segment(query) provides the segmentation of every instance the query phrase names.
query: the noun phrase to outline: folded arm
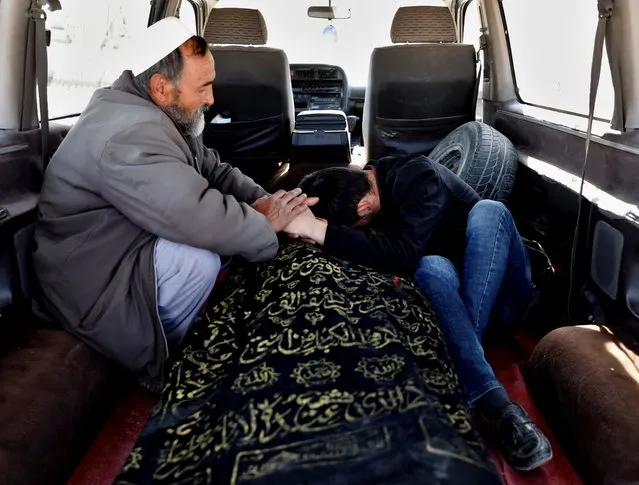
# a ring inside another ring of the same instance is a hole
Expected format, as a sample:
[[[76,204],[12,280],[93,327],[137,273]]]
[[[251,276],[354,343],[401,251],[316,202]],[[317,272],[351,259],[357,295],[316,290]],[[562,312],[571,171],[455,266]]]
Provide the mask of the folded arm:
[[[149,232],[173,241],[209,250],[224,255],[238,255],[252,261],[268,259],[276,254],[278,247],[276,235],[271,225],[264,216],[236,197],[209,187],[209,181],[186,163],[185,156],[169,137],[158,137],[157,126],[149,123],[137,125],[133,135],[131,130],[116,135],[106,146],[101,159],[101,184],[102,196],[134,223]],[[224,188],[233,187],[246,198],[257,197],[260,192],[255,184],[249,183],[226,170],[217,176],[222,178]]]

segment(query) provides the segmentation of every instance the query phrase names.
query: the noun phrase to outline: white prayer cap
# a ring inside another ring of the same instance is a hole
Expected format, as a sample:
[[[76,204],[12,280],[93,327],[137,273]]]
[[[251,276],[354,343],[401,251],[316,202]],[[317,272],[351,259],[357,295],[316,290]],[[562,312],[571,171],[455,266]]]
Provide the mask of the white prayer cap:
[[[124,64],[124,68],[132,71],[133,76],[137,76],[151,67],[168,55],[190,38],[196,34],[192,32],[176,17],[167,17],[153,24],[144,30],[138,35],[133,37],[127,44]]]

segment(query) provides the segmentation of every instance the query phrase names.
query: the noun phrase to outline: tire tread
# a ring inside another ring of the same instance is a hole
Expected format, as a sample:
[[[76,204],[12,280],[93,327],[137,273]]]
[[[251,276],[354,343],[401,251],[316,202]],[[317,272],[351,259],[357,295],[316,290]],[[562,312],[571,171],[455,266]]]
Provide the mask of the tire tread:
[[[433,150],[429,156],[432,160],[442,164],[453,170],[467,183],[476,190],[482,198],[505,202],[511,193],[515,180],[518,162],[517,153],[512,143],[502,134],[487,124],[476,121],[471,121],[457,128],[441,141]]]

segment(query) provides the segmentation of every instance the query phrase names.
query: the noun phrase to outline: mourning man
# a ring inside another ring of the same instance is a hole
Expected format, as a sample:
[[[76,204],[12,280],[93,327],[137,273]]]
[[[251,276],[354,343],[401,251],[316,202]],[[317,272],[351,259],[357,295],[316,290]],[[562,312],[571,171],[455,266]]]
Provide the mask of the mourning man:
[[[133,50],[129,49],[128,67],[110,88],[98,90],[53,157],[45,173],[36,227],[34,263],[40,285],[44,309],[68,330],[144,379],[148,385],[158,387],[170,349],[177,348],[215,283],[220,267],[220,256],[238,256],[254,262],[272,258],[278,250],[277,234],[311,203],[299,190],[270,194],[239,171],[220,161],[216,152],[203,146],[204,111],[213,103],[214,61],[205,40],[192,34],[177,18],[168,18],[151,25],[136,41]]]
[[[490,200],[481,200],[477,193],[449,169],[421,155],[388,156],[369,163],[365,170],[342,167],[328,168],[309,175],[301,181],[300,186],[309,196],[319,197],[319,202],[312,210],[321,220],[305,214],[291,224],[290,232],[323,245],[327,251],[339,257],[384,271],[413,277],[431,302],[469,402],[478,413],[490,423],[505,459],[516,469],[532,470],[553,458],[550,443],[520,406],[512,402],[485,357],[481,339],[492,316],[506,326],[516,323],[536,298],[527,253],[510,213],[502,203]],[[358,228],[367,225],[380,218],[386,223],[386,234],[368,234]]]

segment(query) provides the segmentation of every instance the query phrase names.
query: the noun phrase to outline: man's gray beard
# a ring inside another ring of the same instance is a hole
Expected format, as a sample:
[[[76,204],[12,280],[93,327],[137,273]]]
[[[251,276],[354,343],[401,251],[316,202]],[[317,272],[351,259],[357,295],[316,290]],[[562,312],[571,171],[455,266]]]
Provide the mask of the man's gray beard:
[[[209,107],[201,107],[192,115],[187,114],[175,104],[173,104],[166,109],[167,114],[168,114],[180,129],[189,135],[196,138],[202,134],[205,126],[205,121],[204,114]]]
[[[200,136],[203,132],[205,127],[205,122],[204,113],[201,113],[197,119],[195,120],[195,124],[191,124],[185,128],[192,136],[196,138]]]

